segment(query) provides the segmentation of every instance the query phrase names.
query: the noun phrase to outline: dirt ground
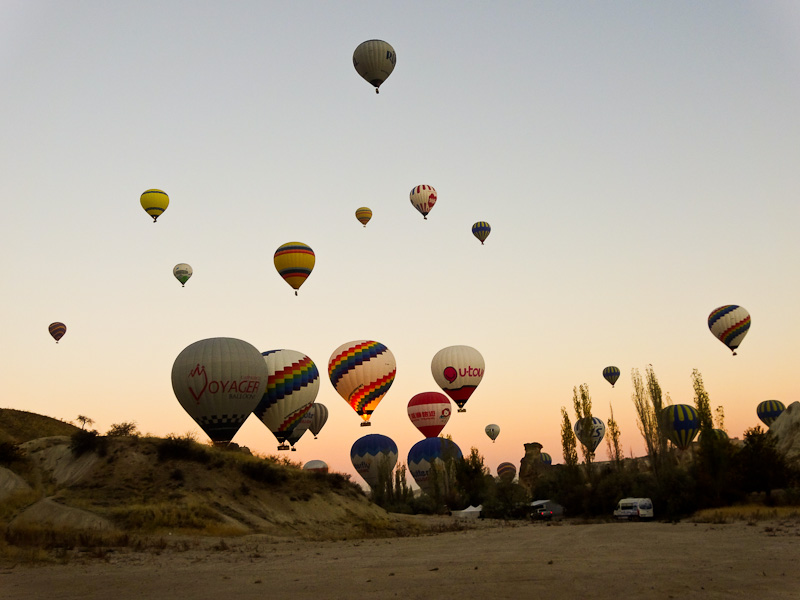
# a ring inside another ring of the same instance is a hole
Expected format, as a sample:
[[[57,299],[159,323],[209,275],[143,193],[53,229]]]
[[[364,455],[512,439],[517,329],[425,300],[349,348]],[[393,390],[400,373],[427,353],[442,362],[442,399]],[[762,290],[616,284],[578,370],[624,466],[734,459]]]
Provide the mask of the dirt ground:
[[[122,549],[100,556],[71,557],[65,564],[7,565],[0,569],[0,595],[4,600],[94,598],[121,600],[167,597],[178,598],[290,598],[294,600],[329,598],[403,598],[407,599],[486,598],[614,599],[627,598],[715,598],[736,599],[800,598],[800,524],[796,521],[721,524],[689,523],[518,524],[482,523],[474,529],[418,537],[327,542],[292,541],[255,535],[221,540],[206,538],[166,539],[167,548],[141,551]]]

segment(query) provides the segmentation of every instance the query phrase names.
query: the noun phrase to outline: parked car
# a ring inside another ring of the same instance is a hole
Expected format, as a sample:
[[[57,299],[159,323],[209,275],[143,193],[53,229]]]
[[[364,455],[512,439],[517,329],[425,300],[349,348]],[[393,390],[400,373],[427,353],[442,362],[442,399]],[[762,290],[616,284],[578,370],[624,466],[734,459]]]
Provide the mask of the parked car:
[[[530,515],[532,520],[541,521],[549,521],[555,518],[560,519],[563,515],[564,511],[562,506],[548,499],[549,500],[539,500],[535,501],[530,504]]]
[[[654,518],[654,511],[652,502],[650,498],[623,498],[618,503],[617,507],[613,512],[613,516],[618,519],[625,520],[633,520],[650,519]]]

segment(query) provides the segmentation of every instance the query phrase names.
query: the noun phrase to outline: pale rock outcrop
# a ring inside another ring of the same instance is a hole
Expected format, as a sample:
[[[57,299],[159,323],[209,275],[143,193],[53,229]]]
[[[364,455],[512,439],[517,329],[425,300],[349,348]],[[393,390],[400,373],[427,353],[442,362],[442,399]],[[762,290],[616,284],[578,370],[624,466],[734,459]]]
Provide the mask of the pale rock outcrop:
[[[777,450],[783,454],[790,463],[800,463],[800,402],[792,402],[772,424],[769,429],[770,434],[776,438],[777,442]]]

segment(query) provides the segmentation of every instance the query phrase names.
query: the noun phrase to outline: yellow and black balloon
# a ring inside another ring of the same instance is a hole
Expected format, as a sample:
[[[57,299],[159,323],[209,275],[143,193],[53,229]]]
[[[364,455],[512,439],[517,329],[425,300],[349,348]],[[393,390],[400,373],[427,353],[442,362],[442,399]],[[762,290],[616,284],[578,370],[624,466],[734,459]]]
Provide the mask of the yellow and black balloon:
[[[297,290],[301,287],[313,270],[315,263],[315,255],[312,249],[306,244],[299,242],[289,242],[280,246],[276,251],[274,255],[274,264],[276,269],[280,275],[295,291],[295,295],[297,295]]]
[[[153,219],[154,224],[167,208],[169,204],[169,197],[164,191],[156,189],[150,189],[141,194],[140,201],[142,207]]]

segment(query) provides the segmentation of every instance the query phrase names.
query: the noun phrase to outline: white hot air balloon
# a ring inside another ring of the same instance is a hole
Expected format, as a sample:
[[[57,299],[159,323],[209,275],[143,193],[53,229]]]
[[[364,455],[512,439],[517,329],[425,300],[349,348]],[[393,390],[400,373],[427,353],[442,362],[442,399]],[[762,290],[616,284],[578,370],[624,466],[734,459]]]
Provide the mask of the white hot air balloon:
[[[458,345],[445,348],[436,353],[432,360],[431,366],[432,374],[436,382],[442,389],[459,407],[458,412],[465,412],[464,406],[481,381],[485,370],[485,365],[483,357],[476,349],[469,346]]]
[[[363,419],[362,426],[370,426],[369,420],[373,412],[393,383],[396,371],[396,361],[391,351],[382,343],[370,340],[360,340],[343,344],[334,351],[329,359],[328,371],[331,382],[338,393],[356,412]]]
[[[737,305],[724,305],[713,310],[708,317],[708,326],[713,335],[723,343],[736,355],[736,350],[739,346],[749,330],[751,323],[751,317],[748,311],[742,307]]]
[[[192,267],[185,263],[178,263],[173,269],[173,275],[181,284],[183,288],[186,282],[192,277],[193,271]]]
[[[361,43],[355,50],[353,56],[353,63],[357,73],[374,87],[377,94],[380,87],[393,71],[396,63],[396,54],[392,46],[385,41],[372,39]]]
[[[178,400],[186,411],[215,443],[230,442],[244,422],[255,408],[263,396],[267,383],[267,368],[259,351],[249,343],[235,338],[211,338],[198,341],[186,347],[174,361],[171,376],[173,390]]]
[[[485,427],[485,432],[488,437],[494,442],[498,436],[500,432],[500,427],[495,424],[490,424]]]
[[[410,200],[412,204],[423,216],[425,220],[427,220],[427,216],[435,204],[438,198],[436,190],[431,185],[417,185],[410,191]]]

